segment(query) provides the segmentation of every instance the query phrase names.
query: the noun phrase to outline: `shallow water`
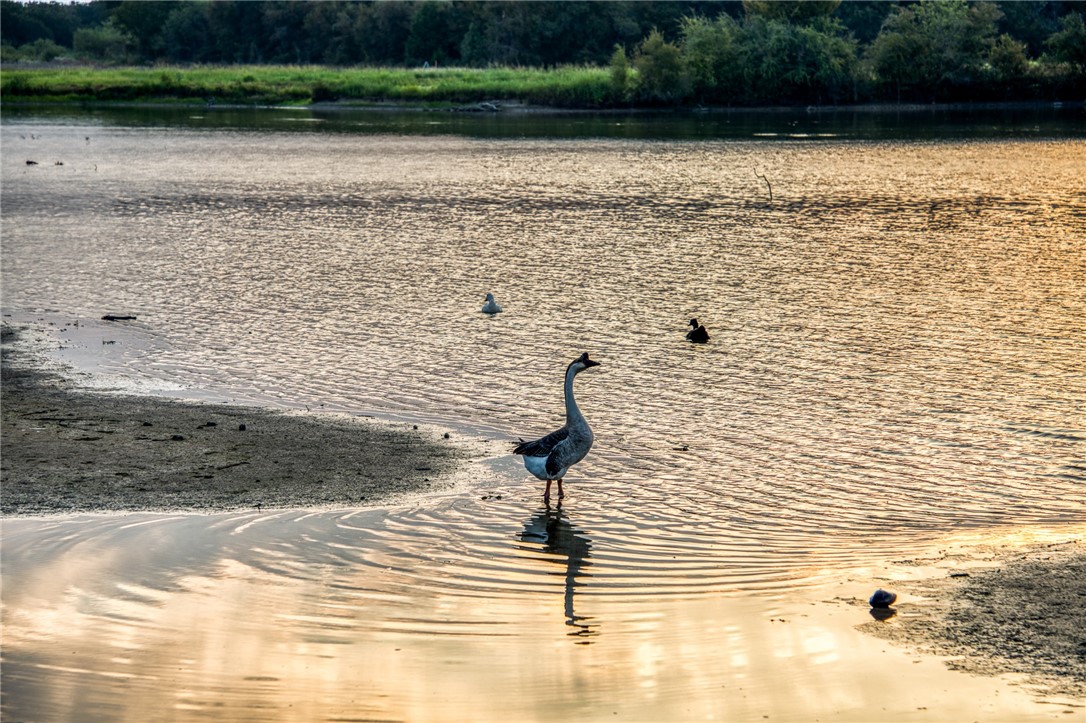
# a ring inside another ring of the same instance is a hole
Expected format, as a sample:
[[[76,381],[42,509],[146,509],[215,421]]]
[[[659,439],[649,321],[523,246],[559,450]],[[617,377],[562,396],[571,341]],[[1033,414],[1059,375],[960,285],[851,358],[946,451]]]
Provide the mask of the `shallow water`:
[[[799,591],[784,585],[771,597],[738,594],[656,595],[651,575],[634,591],[617,581],[613,531],[583,528],[575,511],[547,509],[522,497],[493,506],[465,498],[437,500],[425,507],[349,512],[287,512],[205,516],[138,515],[4,521],[4,718],[42,720],[560,720],[873,720],[1067,720],[1076,703],[1037,697],[1015,679],[974,677],[947,671],[942,660],[898,649],[854,629],[871,618],[856,597],[916,571],[878,565],[837,572],[838,580]],[[923,567],[925,575],[962,569],[952,560]]]
[[[459,495],[386,511],[215,517],[88,519],[5,522],[5,617],[31,616],[5,633],[5,703],[25,716],[31,689],[91,691],[86,681],[118,672],[89,663],[67,667],[51,657],[73,642],[50,622],[74,611],[87,627],[75,636],[89,656],[102,644],[146,651],[132,670],[154,682],[125,682],[152,695],[170,678],[181,706],[226,705],[234,717],[497,718],[627,717],[757,717],[800,670],[781,716],[804,721],[813,713],[862,720],[873,700],[904,705],[917,676],[874,673],[855,654],[889,654],[917,669],[942,669],[864,640],[842,622],[864,609],[807,608],[852,574],[929,547],[954,530],[1014,525],[1057,528],[1086,521],[1086,195],[1081,173],[1086,141],[1063,137],[840,140],[701,138],[552,138],[273,130],[171,123],[142,125],[18,116],[3,123],[3,302],[5,309],[59,310],[72,318],[134,312],[137,342],[68,350],[104,371],[177,393],[436,421],[502,441],[542,434],[562,421],[561,372],[586,349],[602,366],[577,378],[577,397],[597,436],[594,452],[567,477],[568,500],[548,516],[537,485],[509,456],[493,459]],[[995,707],[996,718],[1051,713],[1024,698]],[[49,591],[36,601],[22,592],[40,555]],[[682,340],[691,315],[705,322],[714,338],[703,347]],[[781,642],[775,618],[821,620]],[[716,685],[738,686],[737,676],[760,688],[747,699],[719,696]],[[89,557],[111,566],[100,575],[57,573]],[[846,701],[812,703],[829,674]],[[978,699],[925,690],[945,711]],[[129,703],[111,686],[96,703],[122,712]],[[493,319],[478,313],[488,290],[506,307]],[[879,584],[861,575],[846,596],[865,597]],[[109,634],[96,623],[118,616],[126,622]],[[835,639],[817,642],[827,615]]]

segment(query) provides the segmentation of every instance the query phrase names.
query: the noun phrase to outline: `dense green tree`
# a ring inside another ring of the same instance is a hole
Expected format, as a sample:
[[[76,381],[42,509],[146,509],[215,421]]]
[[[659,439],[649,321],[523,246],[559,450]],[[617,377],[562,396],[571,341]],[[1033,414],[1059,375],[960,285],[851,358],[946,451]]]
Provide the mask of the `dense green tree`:
[[[1026,52],[1027,46],[1006,34],[1003,34],[997,38],[992,47],[989,55],[989,59],[997,81],[1004,82],[1011,82],[1024,77],[1028,70],[1029,61]]]
[[[838,3],[778,3],[746,2],[746,18],[739,22],[724,14],[713,20],[697,17],[686,19],[682,27],[684,53],[696,96],[703,101],[726,103],[804,102],[815,103],[847,99],[854,95],[857,60],[856,42],[840,23],[830,16]]]
[[[1003,15],[998,24],[998,31],[1026,45],[1027,56],[1035,58],[1039,57],[1044,49],[1047,38],[1059,29],[1061,16],[1065,14],[1072,3],[1056,1],[1041,2],[1034,0],[1029,2],[1017,1],[1000,2],[998,6]]]
[[[742,30],[740,24],[729,15],[722,14],[712,21],[700,15],[684,19],[682,27],[682,46],[695,96],[702,102],[731,104],[743,100],[740,96],[742,89],[742,74],[739,59]]]
[[[80,28],[75,31],[73,39],[73,49],[79,57],[102,62],[120,63],[128,62],[131,58],[136,46],[135,40],[111,21],[93,28]]]
[[[451,2],[443,1],[419,2],[415,8],[404,50],[404,60],[409,64],[420,64],[424,62],[443,64],[459,59],[461,42],[466,31],[461,22],[462,15],[455,12]]]
[[[487,39],[482,26],[479,22],[472,22],[461,41],[460,48],[460,59],[463,64],[473,67],[483,67],[487,65],[490,59]]]
[[[677,45],[666,41],[658,30],[653,30],[638,47],[632,64],[638,70],[638,94],[641,99],[650,102],[671,102],[680,101],[689,95],[691,88],[691,82],[682,53]]]
[[[206,8],[211,35],[210,44],[214,49],[212,55],[214,62],[231,63],[262,63],[267,61],[264,16],[264,3],[256,2],[224,2],[217,1],[208,3]]]
[[[111,17],[121,30],[132,36],[136,40],[138,54],[142,58],[150,60],[155,58],[161,49],[161,31],[166,20],[180,3],[170,0],[159,2],[144,2],[140,0],[122,0],[113,11]]]
[[[314,53],[318,40],[310,37],[305,31],[305,19],[310,10],[309,3],[264,3],[263,30],[265,58],[268,62],[286,64],[306,64],[315,62]]]
[[[25,5],[11,0],[3,0],[0,4],[0,28],[3,34],[3,41],[13,47],[21,46],[38,39],[44,39],[53,40],[53,33],[40,17],[27,11]]]
[[[816,21],[821,18],[827,18],[835,12],[841,4],[841,0],[744,0],[743,4],[746,15],[753,15],[794,25],[806,25]]]
[[[963,0],[929,0],[913,6],[899,7],[887,18],[882,30],[868,50],[875,73],[882,83],[892,88],[897,98],[923,96],[927,100],[949,97],[955,91],[968,93],[970,87],[980,80],[994,43],[999,10],[992,3],[977,3],[971,6]]]
[[[1081,69],[1086,68],[1086,25],[1081,14],[1073,13],[1063,17],[1059,31],[1055,33],[1048,39],[1046,44],[1051,50],[1056,59],[1068,63]]]
[[[628,100],[630,87],[630,63],[624,48],[620,45],[616,44],[609,63],[609,70],[611,90],[616,100],[620,101]]]
[[[840,4],[834,14],[861,45],[866,45],[873,41],[880,31],[884,21],[894,8],[895,3],[884,0],[851,0]]]
[[[357,7],[355,3],[337,1],[311,3],[302,23],[307,36],[316,39],[324,38],[326,41],[313,43],[309,52],[315,62],[331,65],[348,65],[356,61],[359,55],[356,39],[352,32],[357,14]]]
[[[832,19],[823,17],[807,25],[798,25],[753,14],[743,22],[738,47],[739,63],[743,70],[744,97],[748,103],[820,103],[851,99],[856,62],[856,42],[845,33],[841,25]]]
[[[105,2],[78,3],[58,2],[40,2],[30,3],[2,0],[0,4],[0,29],[4,42],[18,46],[41,39],[51,40],[59,45],[71,48],[75,31],[82,27],[90,27],[98,25],[107,19],[110,11]]]
[[[401,64],[404,60],[404,49],[410,33],[413,10],[411,3],[401,2],[379,2],[365,4],[361,9],[355,24],[354,35],[360,54],[359,62],[372,64]]]
[[[166,18],[160,32],[160,43],[162,51],[169,60],[175,62],[208,62],[214,60],[214,51],[205,3],[185,3],[175,8]]]
[[[11,46],[5,46],[6,52],[6,59],[13,61],[49,62],[70,54],[70,50],[49,39],[39,38],[16,49]]]

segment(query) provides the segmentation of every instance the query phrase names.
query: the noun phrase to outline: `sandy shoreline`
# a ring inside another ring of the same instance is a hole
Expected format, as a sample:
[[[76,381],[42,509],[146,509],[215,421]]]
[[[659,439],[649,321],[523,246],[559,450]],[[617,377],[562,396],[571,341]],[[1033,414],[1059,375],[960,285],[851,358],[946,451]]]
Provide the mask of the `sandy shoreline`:
[[[77,390],[61,376],[43,369],[33,350],[19,343],[19,326],[3,323],[2,397],[2,449],[0,455],[0,511],[5,516],[135,511],[221,511],[237,509],[367,505],[385,502],[399,496],[451,487],[453,473],[470,454],[432,430],[347,418],[282,412],[252,407],[193,403],[147,396],[122,395]]]

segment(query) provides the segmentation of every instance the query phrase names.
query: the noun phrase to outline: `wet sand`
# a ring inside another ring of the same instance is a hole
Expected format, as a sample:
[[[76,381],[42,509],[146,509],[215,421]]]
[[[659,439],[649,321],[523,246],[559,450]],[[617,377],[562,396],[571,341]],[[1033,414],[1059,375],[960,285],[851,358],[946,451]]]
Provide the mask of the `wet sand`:
[[[1063,541],[1015,546],[997,545],[979,546],[957,560],[947,576],[893,584],[893,589],[904,602],[893,606],[897,613],[886,620],[874,620],[860,627],[865,632],[928,653],[949,657],[948,667],[979,675],[1019,674],[1047,695],[1080,700],[1086,708],[1086,540],[1077,535]],[[941,560],[904,560],[899,563],[908,566],[947,562]]]
[[[183,402],[169,399],[78,390],[64,376],[44,369],[35,348],[21,341],[18,325],[3,323],[2,426],[0,509],[4,515],[29,515],[134,511],[219,511],[243,509],[368,505],[385,502],[402,495],[448,488],[454,471],[469,453],[431,429],[351,418],[283,412],[250,407]]]

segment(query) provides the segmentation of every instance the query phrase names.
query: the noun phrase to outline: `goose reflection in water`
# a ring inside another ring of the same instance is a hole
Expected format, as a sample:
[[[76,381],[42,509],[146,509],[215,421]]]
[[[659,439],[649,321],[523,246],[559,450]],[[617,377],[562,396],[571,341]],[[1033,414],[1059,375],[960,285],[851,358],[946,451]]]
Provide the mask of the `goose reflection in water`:
[[[577,588],[584,585],[577,578],[588,576],[584,569],[593,564],[589,561],[591,541],[575,531],[568,518],[563,512],[560,502],[556,508],[547,505],[526,522],[520,536],[521,541],[542,543],[544,552],[554,555],[552,561],[565,564],[564,611],[567,625],[576,628],[568,634],[585,639],[598,635],[597,624],[591,623],[592,617],[576,615],[574,609],[574,596]],[[592,641],[586,640],[578,641],[578,644],[588,644]]]

